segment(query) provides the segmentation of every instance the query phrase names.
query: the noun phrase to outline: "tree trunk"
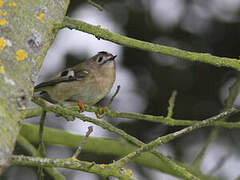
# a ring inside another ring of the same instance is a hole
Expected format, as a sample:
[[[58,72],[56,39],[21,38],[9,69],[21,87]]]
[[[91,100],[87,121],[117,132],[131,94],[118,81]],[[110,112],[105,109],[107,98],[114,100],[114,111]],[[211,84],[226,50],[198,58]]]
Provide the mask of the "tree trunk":
[[[33,85],[45,56],[56,35],[57,31],[54,30],[57,24],[62,22],[68,7],[69,0],[56,0],[52,1],[44,0],[18,0],[16,1],[0,0],[0,140],[0,175],[7,164],[8,160],[13,151],[15,143],[23,118],[18,109],[24,109],[27,107],[33,92]]]

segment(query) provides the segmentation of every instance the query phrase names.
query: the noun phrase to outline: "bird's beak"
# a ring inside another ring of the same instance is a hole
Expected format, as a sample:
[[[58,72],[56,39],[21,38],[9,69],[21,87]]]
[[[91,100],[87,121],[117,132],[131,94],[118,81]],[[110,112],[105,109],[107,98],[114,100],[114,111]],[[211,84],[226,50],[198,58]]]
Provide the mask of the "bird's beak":
[[[113,60],[118,56],[116,55],[114,56],[113,56],[108,60]]]

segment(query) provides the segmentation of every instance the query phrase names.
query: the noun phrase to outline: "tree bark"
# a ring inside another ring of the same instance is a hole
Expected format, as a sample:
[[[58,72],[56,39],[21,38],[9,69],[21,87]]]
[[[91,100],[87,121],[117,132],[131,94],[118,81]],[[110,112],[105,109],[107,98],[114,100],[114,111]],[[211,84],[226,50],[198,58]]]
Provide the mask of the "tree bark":
[[[47,51],[55,38],[57,31],[55,30],[56,24],[62,23],[64,17],[66,13],[69,4],[69,0],[55,0],[51,1],[45,0],[18,0],[16,1],[0,0],[0,140],[0,174],[3,172],[13,151],[16,139],[20,129],[21,124],[24,118],[19,111],[19,109],[26,109],[33,93],[33,86]]]

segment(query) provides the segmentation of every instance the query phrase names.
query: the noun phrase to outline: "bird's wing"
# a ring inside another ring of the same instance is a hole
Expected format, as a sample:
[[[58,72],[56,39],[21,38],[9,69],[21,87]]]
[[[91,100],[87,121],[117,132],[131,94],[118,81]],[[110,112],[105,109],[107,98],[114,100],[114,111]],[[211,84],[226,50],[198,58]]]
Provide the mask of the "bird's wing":
[[[65,70],[61,72],[50,80],[39,84],[33,89],[36,91],[41,90],[41,89],[49,86],[53,86],[59,83],[66,82],[76,81],[81,80],[86,77],[88,76],[89,72],[86,70],[77,68],[73,67],[75,68],[70,68]]]

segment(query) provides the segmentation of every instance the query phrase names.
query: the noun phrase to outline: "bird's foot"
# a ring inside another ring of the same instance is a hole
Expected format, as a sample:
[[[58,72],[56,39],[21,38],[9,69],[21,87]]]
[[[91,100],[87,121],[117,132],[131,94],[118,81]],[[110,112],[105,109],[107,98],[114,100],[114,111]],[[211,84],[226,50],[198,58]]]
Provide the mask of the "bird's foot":
[[[105,116],[106,110],[103,106],[97,106],[98,108],[98,112],[95,112],[96,117],[99,119],[103,118]]]
[[[80,113],[85,111],[85,108],[83,102],[79,100],[77,104],[79,108],[79,111]]]

